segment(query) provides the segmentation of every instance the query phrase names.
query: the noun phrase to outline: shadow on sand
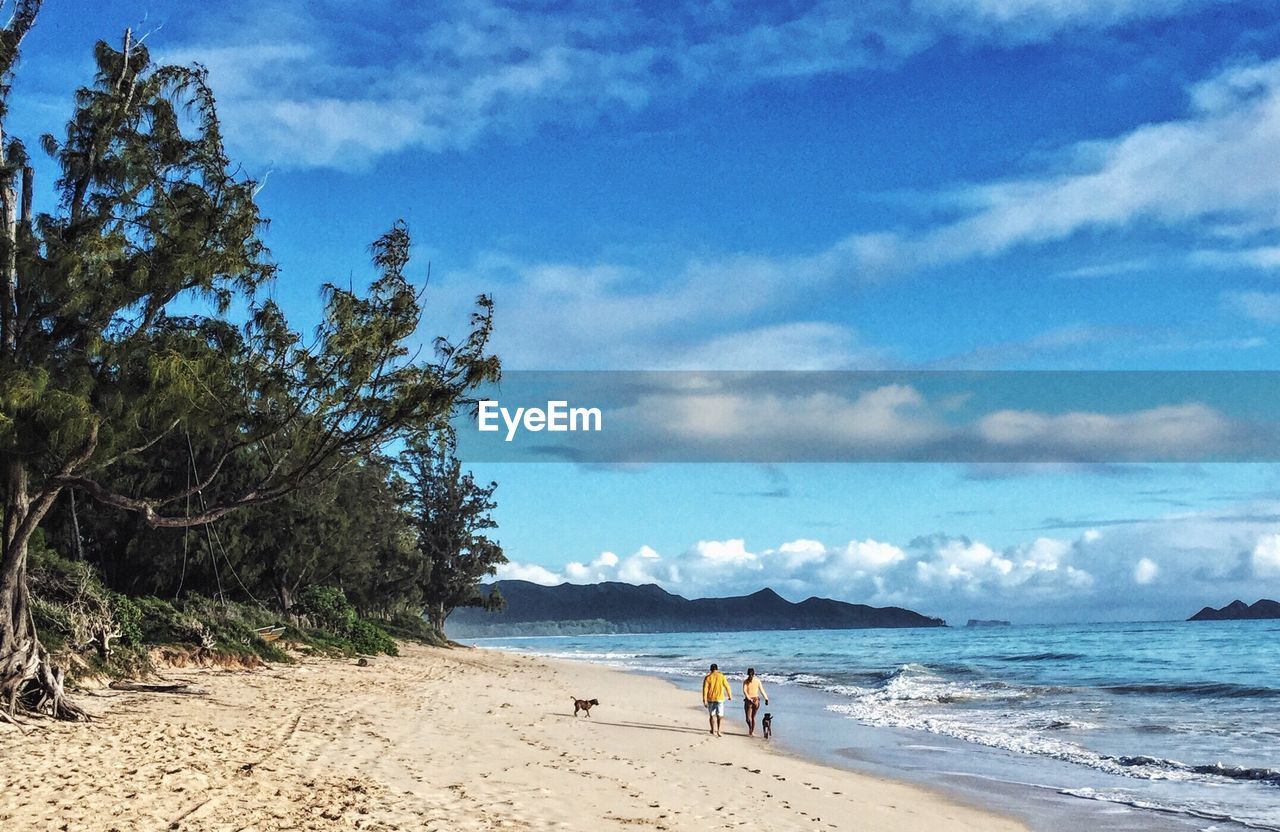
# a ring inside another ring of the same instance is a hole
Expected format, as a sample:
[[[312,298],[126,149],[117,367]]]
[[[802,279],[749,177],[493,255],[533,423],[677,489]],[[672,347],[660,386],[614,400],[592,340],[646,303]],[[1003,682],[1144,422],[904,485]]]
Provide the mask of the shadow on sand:
[[[592,719],[592,723],[612,727],[633,728],[689,734],[708,735],[708,730],[704,728],[698,728],[629,721],[620,721],[614,722],[597,719]],[[724,730],[725,735],[737,733]]]

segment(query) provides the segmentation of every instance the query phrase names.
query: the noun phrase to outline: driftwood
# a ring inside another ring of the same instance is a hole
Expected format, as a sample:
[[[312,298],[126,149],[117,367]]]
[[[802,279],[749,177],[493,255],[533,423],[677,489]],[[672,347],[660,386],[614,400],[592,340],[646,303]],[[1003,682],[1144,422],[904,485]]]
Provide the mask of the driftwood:
[[[14,725],[21,732],[25,733],[25,727],[15,716],[11,715],[4,709],[0,707],[0,722],[3,722]]]
[[[190,695],[206,695],[205,691],[197,689],[190,689],[190,683],[186,682],[155,684],[117,680],[110,683],[108,688],[121,691],[156,693],[168,693]]]

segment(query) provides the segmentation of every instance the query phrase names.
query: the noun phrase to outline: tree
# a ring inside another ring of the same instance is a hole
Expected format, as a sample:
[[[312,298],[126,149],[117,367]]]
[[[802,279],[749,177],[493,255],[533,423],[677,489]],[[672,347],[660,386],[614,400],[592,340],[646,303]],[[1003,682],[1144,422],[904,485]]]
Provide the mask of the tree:
[[[152,66],[147,50],[126,32],[122,49],[97,44],[95,83],[79,91],[63,140],[44,135],[41,145],[60,165],[57,210],[32,216],[32,177],[23,143],[4,134],[4,110],[0,113],[0,397],[0,487],[4,510],[0,578],[0,703],[74,719],[84,714],[63,695],[62,675],[40,643],[31,615],[26,566],[30,538],[64,489],[139,518],[148,529],[204,525],[239,509],[266,504],[328,477],[355,454],[373,454],[405,429],[418,433],[442,427],[478,383],[499,378],[499,361],[486,350],[492,326],[492,303],[481,295],[468,336],[456,344],[438,340],[435,361],[417,360],[407,346],[422,318],[419,294],[406,278],[411,239],[399,223],[371,247],[378,274],[366,293],[325,285],[325,314],[310,342],[292,330],[274,302],[258,302],[255,291],[276,273],[259,235],[263,222],[254,200],[257,184],[235,174],[223,148],[213,94],[200,67]],[[199,473],[183,486],[164,476],[123,491],[116,474],[152,449],[195,432],[203,437],[202,458],[189,461]],[[21,40],[39,12],[38,2],[22,2],[0,37],[0,80],[7,95]],[[233,489],[215,488],[224,469],[241,466]],[[178,314],[199,301],[212,308],[207,314]],[[217,494],[189,511],[187,500]]]
[[[450,442],[440,448],[417,447],[404,454],[404,463],[409,472],[414,518],[418,533],[418,545],[429,567],[421,586],[426,616],[433,627],[442,633],[448,616],[458,607],[481,606],[492,609],[502,607],[501,597],[495,591],[484,597],[477,588],[482,578],[495,574],[497,566],[508,562],[500,545],[487,536],[486,531],[497,527],[490,514],[497,504],[491,499],[498,484],[479,485],[470,472],[462,473],[460,461],[453,455]]]

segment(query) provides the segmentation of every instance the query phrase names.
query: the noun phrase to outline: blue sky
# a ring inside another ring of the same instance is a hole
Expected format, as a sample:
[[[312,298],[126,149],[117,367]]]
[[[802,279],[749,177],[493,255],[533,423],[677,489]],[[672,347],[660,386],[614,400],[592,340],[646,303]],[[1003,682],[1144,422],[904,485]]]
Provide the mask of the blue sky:
[[[1280,292],[1280,10],[1273,3],[1182,0],[889,0],[858,3],[427,3],[419,4],[103,2],[92,7],[50,0],[26,46],[11,123],[18,136],[58,130],[75,86],[88,77],[92,42],[134,27],[160,59],[208,65],[234,158],[265,185],[260,195],[281,277],[274,291],[300,325],[315,317],[320,282],[367,275],[366,244],[398,217],[405,217],[433,274],[424,337],[459,330],[475,293],[496,295],[499,352],[510,369],[1270,369],[1276,366]],[[483,464],[477,473],[499,479],[501,537],[515,563],[506,574],[540,579],[649,578],[691,595],[774,587],[793,597],[814,593],[876,603],[905,603],[935,615],[1034,619],[1183,617],[1205,603],[1280,594],[1277,475],[1271,465],[1144,465],[1125,467],[910,465],[664,465],[635,468]]]

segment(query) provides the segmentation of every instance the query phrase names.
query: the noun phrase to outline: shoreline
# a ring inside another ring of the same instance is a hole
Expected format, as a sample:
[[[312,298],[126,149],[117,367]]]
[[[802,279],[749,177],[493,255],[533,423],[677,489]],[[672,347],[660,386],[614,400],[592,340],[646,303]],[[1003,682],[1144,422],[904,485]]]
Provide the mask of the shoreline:
[[[864,776],[879,777],[924,788],[966,805],[1012,818],[1032,829],[1090,828],[1105,832],[1161,832],[1174,829],[1201,830],[1208,821],[1223,829],[1246,830],[1255,826],[1236,818],[1171,808],[1157,804],[1088,796],[1091,789],[1080,777],[1098,777],[1096,772],[1078,769],[1066,761],[1025,755],[940,734],[910,728],[867,725],[837,712],[847,701],[831,692],[803,685],[785,685],[781,688],[770,687],[775,699],[784,700],[783,730],[776,738],[776,746],[801,759]],[[567,653],[548,654],[477,640],[480,649],[605,668],[639,677],[665,681],[695,703],[698,696],[697,677],[650,667],[632,667],[598,658],[575,658]],[[742,726],[741,708],[730,708],[728,717]]]
[[[24,731],[0,729],[0,755],[24,764],[6,767],[0,792],[0,823],[12,830],[139,830],[428,829],[451,830],[564,829],[728,829],[758,824],[780,829],[856,829],[1012,832],[1028,828],[1014,819],[921,786],[813,762],[775,744],[746,740],[740,718],[719,738],[709,736],[697,698],[667,681],[601,666],[489,649],[444,649],[405,644],[401,656],[358,667],[353,660],[306,659],[257,671],[190,669],[165,671],[165,678],[190,681],[198,695],[119,693],[80,694],[80,701],[100,719],[86,725],[41,723]],[[591,719],[571,716],[573,696],[600,699]]]

